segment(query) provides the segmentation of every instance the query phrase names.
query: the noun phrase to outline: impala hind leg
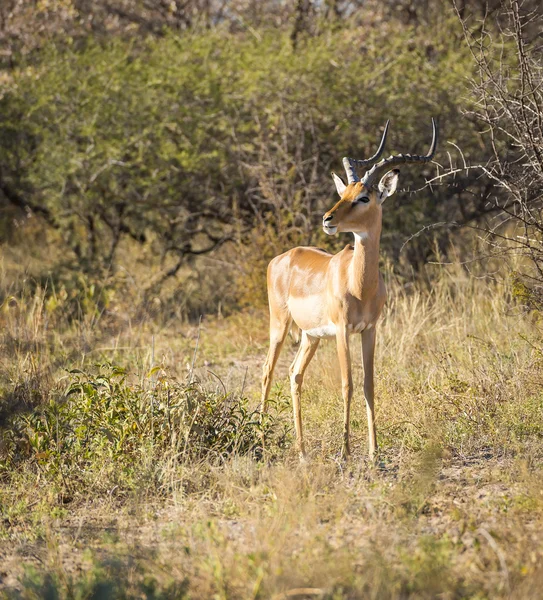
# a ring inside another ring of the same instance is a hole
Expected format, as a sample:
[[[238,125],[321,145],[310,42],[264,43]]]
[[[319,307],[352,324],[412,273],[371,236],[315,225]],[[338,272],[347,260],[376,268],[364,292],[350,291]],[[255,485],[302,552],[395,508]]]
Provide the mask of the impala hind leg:
[[[350,411],[353,392],[353,388],[350,351],[349,346],[349,336],[346,328],[342,327],[337,329],[336,337],[338,356],[341,374],[342,386],[342,394],[344,402],[344,421],[343,438],[342,455],[344,459],[348,459],[350,455]]]
[[[362,353],[364,369],[364,392],[366,403],[368,423],[369,454],[370,458],[374,458],[375,453],[377,449],[375,419],[374,410],[374,356],[376,332],[375,326],[362,332]]]
[[[263,369],[261,407],[261,413],[263,414],[267,411],[268,398],[271,387],[273,373],[285,339],[289,329],[291,320],[288,318],[281,320],[274,320],[270,325],[270,345]]]
[[[298,352],[290,368],[291,393],[292,397],[295,428],[296,432],[298,449],[302,458],[305,458],[305,451],[303,437],[301,405],[301,392],[304,374],[317,349],[320,339],[308,336],[306,332],[302,332],[302,338]]]

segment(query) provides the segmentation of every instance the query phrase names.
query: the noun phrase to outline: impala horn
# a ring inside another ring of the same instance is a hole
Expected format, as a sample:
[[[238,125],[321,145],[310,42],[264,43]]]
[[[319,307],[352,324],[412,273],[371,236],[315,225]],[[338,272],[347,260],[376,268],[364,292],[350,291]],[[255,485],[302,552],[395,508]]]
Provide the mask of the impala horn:
[[[429,152],[425,155],[416,155],[406,154],[392,155],[373,165],[365,174],[362,179],[362,181],[365,187],[370,188],[375,181],[382,172],[400,164],[420,162],[425,163],[431,161],[436,151],[438,136],[436,121],[432,118],[433,137]]]
[[[357,176],[356,171],[357,167],[370,165],[379,159],[384,149],[389,126],[389,120],[387,120],[383,133],[380,144],[375,154],[370,158],[366,160],[358,160],[346,157],[343,158],[343,163],[347,176],[348,184],[354,183],[360,181],[360,178]]]

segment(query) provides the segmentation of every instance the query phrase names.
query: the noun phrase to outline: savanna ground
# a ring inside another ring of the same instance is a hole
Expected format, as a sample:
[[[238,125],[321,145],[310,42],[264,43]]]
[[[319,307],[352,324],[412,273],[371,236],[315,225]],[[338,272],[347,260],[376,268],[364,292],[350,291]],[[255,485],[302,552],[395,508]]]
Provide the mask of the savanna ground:
[[[543,120],[542,5],[536,0],[344,0],[308,1],[1,0],[0,5],[0,589],[0,598],[387,599],[535,599],[543,596],[543,347],[541,342],[543,299]],[[427,151],[431,116],[439,119],[440,141],[433,164],[402,169],[400,190],[384,204],[381,264],[390,296],[378,329],[376,372],[378,461],[369,462],[359,340],[351,338],[355,383],[351,461],[340,459],[343,403],[334,341],[323,341],[307,373],[302,402],[308,461],[301,465],[295,450],[287,372],[296,348],[288,339],[276,372],[269,413],[262,421],[258,415],[261,369],[267,351],[266,266],[271,257],[297,245],[320,245],[335,253],[348,242],[347,236],[327,237],[321,230],[322,215],[335,201],[330,171],[340,169],[342,156],[370,157],[386,120],[392,122],[386,153]]]
[[[299,465],[293,442],[287,371],[295,349],[288,340],[278,366],[270,419],[263,425],[269,442],[262,456],[257,415],[261,367],[267,347],[267,311],[259,310],[205,318],[200,324],[175,322],[114,325],[106,314],[61,336],[48,327],[48,308],[38,290],[32,298],[4,303],[2,318],[2,370],[12,372],[12,409],[21,410],[2,440],[1,529],[1,595],[7,598],[108,598],[115,597],[212,598],[539,598],[542,582],[543,485],[541,471],[543,423],[542,360],[538,315],[520,311],[510,280],[479,278],[459,267],[428,266],[428,283],[402,282],[388,273],[389,303],[379,328],[377,363],[377,417],[380,452],[378,464],[369,464],[358,339],[352,338],[356,390],[353,417],[353,458],[347,465],[340,460],[342,404],[334,343],[323,341],[307,375],[303,406],[309,461]],[[46,385],[48,402],[29,412],[33,395],[44,394]]]

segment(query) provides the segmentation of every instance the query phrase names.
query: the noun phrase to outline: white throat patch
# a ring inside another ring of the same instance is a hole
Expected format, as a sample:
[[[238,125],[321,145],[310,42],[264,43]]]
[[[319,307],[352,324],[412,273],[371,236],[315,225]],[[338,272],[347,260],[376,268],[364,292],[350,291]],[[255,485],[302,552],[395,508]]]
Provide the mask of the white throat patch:
[[[369,237],[369,233],[367,232],[353,232],[354,238],[355,236],[355,241],[359,241],[361,242],[368,239]]]

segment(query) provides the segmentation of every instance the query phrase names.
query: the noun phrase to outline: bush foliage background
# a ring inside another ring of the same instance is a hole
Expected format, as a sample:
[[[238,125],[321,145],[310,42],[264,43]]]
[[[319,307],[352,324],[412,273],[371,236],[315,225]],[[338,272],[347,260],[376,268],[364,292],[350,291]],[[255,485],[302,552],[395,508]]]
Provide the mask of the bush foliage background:
[[[441,137],[461,146],[467,159],[480,153],[483,142],[476,125],[461,116],[461,109],[469,104],[465,90],[472,63],[450,10],[435,22],[430,40],[424,27],[402,26],[396,21],[363,28],[355,21],[319,22],[319,35],[305,37],[293,48],[290,32],[262,26],[257,31],[249,27],[233,33],[226,25],[143,39],[118,37],[72,41],[54,38],[37,51],[25,56],[3,77],[0,128],[4,142],[0,153],[1,187],[6,207],[24,209],[34,214],[62,248],[62,259],[51,266],[55,278],[60,270],[78,270],[90,276],[113,276],[123,264],[122,246],[142,244],[141,261],[157,269],[142,285],[151,292],[201,254],[235,245],[259,250],[243,252],[243,275],[251,277],[246,261],[262,257],[255,265],[260,272],[269,256],[290,245],[323,243],[317,224],[333,193],[330,170],[340,171],[342,155],[362,157],[372,153],[386,119],[393,120],[387,151],[424,152],[430,140],[430,115],[439,118]],[[404,239],[430,223],[473,219],[460,193],[439,189],[393,200],[385,213],[384,250],[397,262]],[[405,262],[419,267],[429,256],[429,243],[414,239],[402,256]],[[401,186],[418,188],[432,172],[432,168],[405,169]],[[447,161],[445,141],[437,160]],[[262,294],[256,291],[256,302],[263,302]],[[230,302],[238,300],[230,289]],[[16,235],[8,225],[6,235]]]

